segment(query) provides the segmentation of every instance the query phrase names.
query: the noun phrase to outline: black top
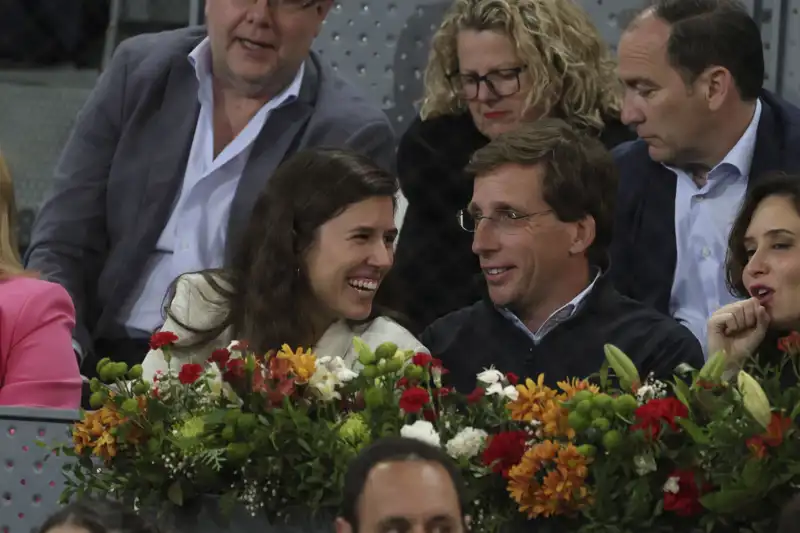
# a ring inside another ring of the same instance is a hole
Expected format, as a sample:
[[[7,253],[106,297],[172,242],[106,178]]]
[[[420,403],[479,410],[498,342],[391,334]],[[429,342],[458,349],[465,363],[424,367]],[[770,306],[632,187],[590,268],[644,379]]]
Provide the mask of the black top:
[[[675,226],[675,201],[677,176],[663,165],[650,159],[647,145],[642,139],[618,146],[613,153],[619,172],[619,184],[615,212],[614,239],[612,245],[611,275],[617,288],[621,293],[644,303],[664,313],[669,313],[671,293],[677,261]],[[762,112],[757,130],[756,141],[748,184],[748,189],[762,176],[771,171],[800,172],[800,109],[766,91],[761,91]]]
[[[416,325],[415,333],[441,316],[478,301],[484,295],[485,289],[477,258],[471,251],[472,235],[462,230],[457,221],[457,212],[467,206],[472,196],[472,181],[464,174],[464,169],[473,153],[488,143],[488,139],[478,131],[468,113],[455,116],[444,116],[424,121],[418,118],[409,127],[399,143],[397,166],[402,190],[409,203],[396,252],[394,265],[383,285],[378,297],[378,302],[403,313]],[[609,120],[599,139],[609,148],[636,137],[617,120]]]
[[[422,333],[421,341],[435,357],[440,358],[449,372],[449,383],[462,393],[469,393],[476,385],[476,374],[493,365],[502,372],[513,372],[521,378],[535,378],[542,372],[545,376],[545,383],[551,386],[566,378],[584,378],[599,371],[605,360],[604,345],[608,343],[615,345],[628,355],[637,367],[643,380],[652,372],[657,379],[671,378],[674,369],[683,362],[698,369],[705,363],[701,347],[691,332],[672,319],[617,293],[607,277],[602,275],[574,315],[551,331],[536,345],[528,335],[499,312],[487,299],[439,319]]]

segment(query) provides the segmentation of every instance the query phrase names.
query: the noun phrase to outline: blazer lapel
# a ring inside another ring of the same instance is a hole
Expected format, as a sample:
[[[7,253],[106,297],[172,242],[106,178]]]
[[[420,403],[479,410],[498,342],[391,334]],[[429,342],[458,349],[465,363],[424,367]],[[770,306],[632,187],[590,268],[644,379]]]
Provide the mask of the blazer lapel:
[[[762,110],[756,134],[756,140],[748,183],[748,189],[759,179],[770,172],[781,169],[784,164],[782,155],[783,149],[782,145],[785,138],[782,132],[778,131],[778,123],[773,109],[766,95],[762,95],[761,101],[762,105]]]
[[[651,296],[647,303],[659,309],[668,309],[670,296],[677,260],[675,224],[675,199],[677,184],[677,179],[673,172],[662,165],[648,160],[649,170],[644,171],[642,176],[649,175],[644,200],[640,205],[637,216],[641,221],[639,225],[641,233],[635,238],[640,247],[636,252],[642,260],[641,266],[634,274],[644,287],[659,287],[661,291],[646,290]]]
[[[267,181],[284,159],[298,149],[299,139],[312,113],[317,94],[319,81],[319,69],[313,56],[305,64],[305,71],[299,95],[296,100],[273,111],[265,123],[255,142],[249,159],[243,172],[232,203],[229,220],[226,248],[226,262],[230,263],[251,215],[253,205],[265,186]]]
[[[175,57],[166,81],[161,107],[153,113],[151,120],[144,126],[140,135],[150,143],[150,150],[141,156],[150,158],[144,192],[141,197],[139,208],[141,224],[134,225],[135,237],[131,240],[130,255],[124,259],[126,267],[122,270],[130,274],[117,277],[115,285],[110,292],[109,305],[105,308],[96,329],[99,333],[106,326],[130,293],[137,281],[136,274],[142,272],[147,259],[166,223],[181,187],[199,112],[199,103],[197,99],[197,81],[193,68],[184,54]]]

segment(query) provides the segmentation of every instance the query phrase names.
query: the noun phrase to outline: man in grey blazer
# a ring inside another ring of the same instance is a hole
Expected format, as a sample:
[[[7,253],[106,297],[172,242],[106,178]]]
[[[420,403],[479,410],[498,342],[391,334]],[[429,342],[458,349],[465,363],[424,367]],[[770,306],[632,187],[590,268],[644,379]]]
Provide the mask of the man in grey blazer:
[[[147,338],[162,322],[163,301],[170,283],[181,273],[223,266],[231,255],[249,217],[256,196],[280,162],[299,149],[321,146],[348,147],[367,154],[387,169],[393,167],[395,139],[386,115],[309,50],[334,0],[206,0],[207,27],[141,35],[123,42],[83,108],[56,168],[53,189],[38,215],[26,261],[27,267],[64,286],[72,295],[78,315],[74,344],[85,375],[94,375],[94,361],[107,356],[132,363],[140,362],[147,351]]]

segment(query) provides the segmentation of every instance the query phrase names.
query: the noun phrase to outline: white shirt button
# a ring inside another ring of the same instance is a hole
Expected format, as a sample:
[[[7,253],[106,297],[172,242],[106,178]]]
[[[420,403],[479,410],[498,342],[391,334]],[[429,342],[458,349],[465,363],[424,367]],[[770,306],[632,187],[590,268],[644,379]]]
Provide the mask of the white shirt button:
[[[701,251],[702,255],[703,258],[707,258],[711,255],[711,251],[709,247],[703,247]]]

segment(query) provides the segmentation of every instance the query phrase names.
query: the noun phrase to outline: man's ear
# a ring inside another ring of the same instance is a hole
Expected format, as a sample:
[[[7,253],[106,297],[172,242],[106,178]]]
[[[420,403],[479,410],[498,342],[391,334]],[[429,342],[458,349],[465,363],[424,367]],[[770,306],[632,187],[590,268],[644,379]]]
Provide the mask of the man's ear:
[[[335,522],[335,527],[336,533],[353,533],[353,530],[350,524],[344,519],[338,516]]]
[[[569,251],[570,255],[575,255],[584,254],[594,242],[596,234],[596,227],[595,220],[591,215],[587,215],[582,219],[573,223],[574,230],[571,233],[572,242]]]

